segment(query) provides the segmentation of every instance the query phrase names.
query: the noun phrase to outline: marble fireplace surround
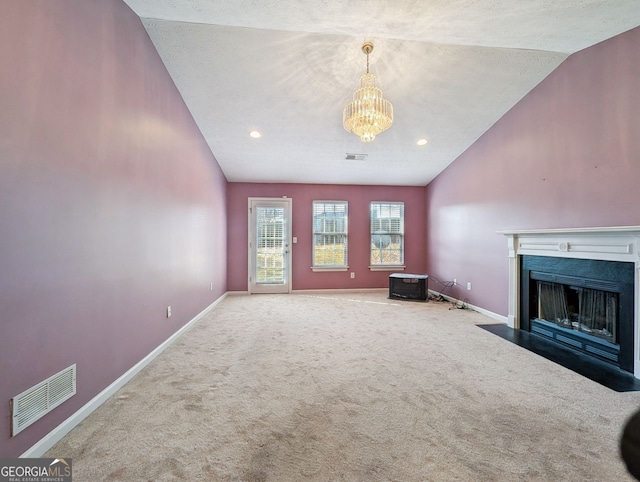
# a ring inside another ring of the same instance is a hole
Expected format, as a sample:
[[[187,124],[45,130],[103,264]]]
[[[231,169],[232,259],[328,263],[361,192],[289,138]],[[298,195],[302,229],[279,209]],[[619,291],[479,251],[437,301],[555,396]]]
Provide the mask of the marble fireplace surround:
[[[509,260],[509,298],[507,324],[514,329],[520,329],[519,313],[520,285],[520,256],[527,255],[629,262],[634,263],[634,324],[633,335],[634,339],[633,358],[634,367],[633,373],[636,378],[640,378],[640,329],[639,324],[640,310],[640,226],[551,229],[521,230],[507,230],[499,232],[508,238]]]

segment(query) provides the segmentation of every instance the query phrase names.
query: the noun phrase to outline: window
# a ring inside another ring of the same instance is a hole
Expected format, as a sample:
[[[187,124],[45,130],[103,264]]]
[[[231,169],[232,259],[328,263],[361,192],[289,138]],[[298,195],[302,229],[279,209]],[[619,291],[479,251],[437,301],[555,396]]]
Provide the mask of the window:
[[[346,201],[313,201],[313,268],[336,269],[347,269],[347,258],[348,236],[347,232],[348,216],[347,210],[348,206]]]
[[[370,215],[371,253],[370,260],[371,268],[382,267],[401,267],[404,263],[404,203],[400,202],[371,202],[370,207]]]

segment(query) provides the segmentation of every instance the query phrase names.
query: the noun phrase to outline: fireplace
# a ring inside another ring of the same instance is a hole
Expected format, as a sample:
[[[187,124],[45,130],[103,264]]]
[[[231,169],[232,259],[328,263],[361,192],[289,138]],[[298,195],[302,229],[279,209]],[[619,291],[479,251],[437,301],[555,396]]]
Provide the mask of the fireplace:
[[[639,326],[640,282],[640,226],[620,227],[506,231],[500,232],[509,238],[509,302],[507,324],[513,328],[527,331],[554,341],[566,348],[611,364],[640,378],[640,333]]]
[[[633,372],[633,353],[634,263],[625,262],[524,255],[520,257],[521,287],[520,291],[521,329],[552,340],[572,349],[614,365],[626,371]]]

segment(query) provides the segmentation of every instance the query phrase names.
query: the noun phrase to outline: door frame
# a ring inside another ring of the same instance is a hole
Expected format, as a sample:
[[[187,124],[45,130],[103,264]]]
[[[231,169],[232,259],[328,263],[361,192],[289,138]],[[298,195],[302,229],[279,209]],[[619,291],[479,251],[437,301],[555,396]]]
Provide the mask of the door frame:
[[[274,290],[274,293],[292,293],[292,199],[284,196],[279,198],[261,197],[248,197],[248,207],[247,211],[248,217],[248,262],[247,285],[249,294],[253,293],[252,277],[255,272],[255,258],[254,253],[255,245],[255,225],[253,221],[253,214],[252,209],[254,205],[267,204],[279,205],[285,209],[286,223],[286,250],[284,262],[286,263],[286,291]],[[261,289],[260,293],[265,293]]]

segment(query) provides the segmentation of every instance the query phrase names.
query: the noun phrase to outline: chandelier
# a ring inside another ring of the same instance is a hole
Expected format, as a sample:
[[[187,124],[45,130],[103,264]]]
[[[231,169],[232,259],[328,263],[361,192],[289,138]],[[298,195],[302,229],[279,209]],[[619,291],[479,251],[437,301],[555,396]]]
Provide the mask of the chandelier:
[[[393,107],[390,101],[384,98],[382,92],[376,85],[375,75],[369,73],[369,55],[373,49],[373,43],[365,42],[362,47],[362,51],[367,55],[366,73],[361,77],[360,86],[354,93],[352,102],[346,105],[343,111],[343,125],[346,130],[359,136],[362,142],[372,142],[376,136],[390,127],[393,121]]]

